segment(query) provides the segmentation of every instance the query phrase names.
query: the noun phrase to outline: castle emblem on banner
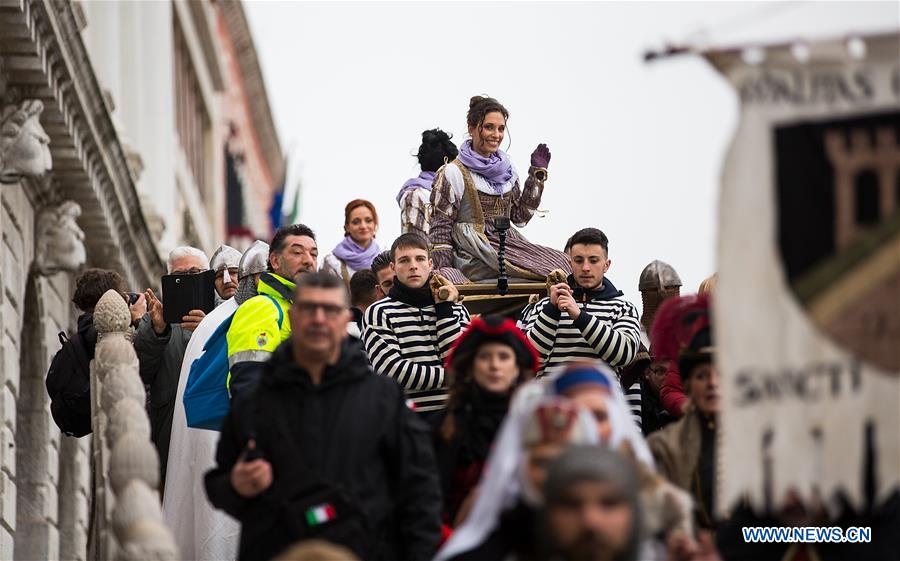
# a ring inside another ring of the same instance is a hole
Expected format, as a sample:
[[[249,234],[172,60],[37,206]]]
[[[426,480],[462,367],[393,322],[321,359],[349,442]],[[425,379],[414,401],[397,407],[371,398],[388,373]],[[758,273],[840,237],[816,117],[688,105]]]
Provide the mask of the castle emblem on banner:
[[[815,323],[835,342],[863,360],[894,374],[900,372],[900,111],[782,126],[775,130],[778,222],[778,241],[789,283]]]
[[[805,58],[789,44],[767,46],[751,57],[749,52],[731,48],[705,51],[704,56],[732,84],[740,100],[740,121],[724,165],[720,203],[719,281],[714,308],[714,324],[718,345],[717,359],[723,379],[718,481],[721,512],[744,500],[759,511],[779,512],[790,495],[810,509],[825,507],[836,517],[844,500],[859,510],[882,503],[900,488],[900,408],[900,146],[900,61],[897,56],[898,34],[890,33],[857,38],[855,49],[845,37],[808,43]]]

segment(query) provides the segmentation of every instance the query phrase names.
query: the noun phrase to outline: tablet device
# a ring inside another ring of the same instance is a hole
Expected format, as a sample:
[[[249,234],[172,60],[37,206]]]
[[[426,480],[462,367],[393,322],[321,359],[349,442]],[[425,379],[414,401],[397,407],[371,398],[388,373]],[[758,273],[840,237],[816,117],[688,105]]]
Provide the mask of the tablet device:
[[[162,277],[162,286],[164,321],[168,324],[182,324],[182,318],[191,310],[198,309],[208,313],[215,308],[215,271],[208,270],[201,273],[195,274],[166,275]]]

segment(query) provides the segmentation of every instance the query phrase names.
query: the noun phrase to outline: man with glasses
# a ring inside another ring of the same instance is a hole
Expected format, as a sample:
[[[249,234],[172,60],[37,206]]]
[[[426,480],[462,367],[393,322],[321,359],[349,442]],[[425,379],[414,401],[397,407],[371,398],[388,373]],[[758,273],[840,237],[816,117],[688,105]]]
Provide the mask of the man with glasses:
[[[377,278],[377,285],[376,292],[378,299],[386,298],[393,285],[395,276],[394,270],[390,267],[392,259],[390,250],[386,250],[378,255],[373,261],[370,268]]]
[[[235,313],[227,334],[229,371],[228,386],[233,400],[238,394],[252,391],[259,378],[260,367],[272,354],[279,344],[290,336],[291,324],[287,311],[292,300],[295,284],[303,275],[317,270],[318,249],[313,231],[305,225],[296,224],[278,228],[270,244],[268,259],[268,271],[260,276],[257,286],[257,295],[244,302]]]
[[[641,383],[641,393],[642,429],[645,436],[665,427],[677,419],[664,407],[660,394],[661,387],[668,371],[670,361],[657,359],[652,360],[649,352],[647,353],[647,364]]]
[[[266,271],[269,248],[267,243],[258,240],[249,246],[244,254],[224,244],[211,256],[210,267],[216,272],[215,283],[218,305],[203,320],[194,332],[184,354],[176,396],[176,406],[173,417],[162,509],[163,519],[171,531],[183,559],[207,560],[232,559],[237,548],[238,524],[230,517],[211,506],[207,500],[197,500],[197,483],[214,464],[215,451],[219,436],[217,431],[188,427],[187,418],[196,417],[197,409],[188,414],[191,408],[203,409],[196,401],[184,404],[185,391],[192,372],[198,377],[216,367],[223,389],[227,374],[227,361],[222,361],[222,348],[227,336],[223,324],[230,321],[240,304],[255,295],[258,277]],[[196,362],[200,357],[206,360]]]
[[[642,343],[632,363],[623,369],[620,375],[620,381],[623,387],[627,388],[626,397],[633,414],[635,405],[639,407],[640,415],[638,425],[646,436],[664,427],[675,420],[664,407],[660,397],[660,388],[666,375],[670,361],[652,358],[650,353]],[[636,397],[632,388],[636,387],[639,391]]]
[[[149,385],[149,408],[148,413],[151,425],[151,437],[158,451],[160,460],[160,490],[164,488],[171,429],[180,372],[186,348],[193,332],[206,315],[202,310],[192,310],[182,318],[182,323],[169,325],[164,321],[163,304],[155,295],[153,290],[148,288],[145,293],[147,313],[138,326],[134,336],[134,347],[139,360],[140,376],[145,385]],[[168,274],[198,274],[209,269],[208,257],[199,249],[183,245],[172,250],[167,261]]]
[[[403,391],[391,378],[374,375],[360,341],[345,334],[350,315],[347,291],[342,279],[327,273],[311,273],[299,278],[288,315],[294,331],[261,368],[260,380],[255,393],[238,396],[224,422],[216,456],[217,467],[206,474],[205,485],[211,502],[241,522],[239,559],[271,559],[295,542],[314,538],[349,547],[360,559],[431,559],[440,539],[440,491],[429,431],[406,405]]]

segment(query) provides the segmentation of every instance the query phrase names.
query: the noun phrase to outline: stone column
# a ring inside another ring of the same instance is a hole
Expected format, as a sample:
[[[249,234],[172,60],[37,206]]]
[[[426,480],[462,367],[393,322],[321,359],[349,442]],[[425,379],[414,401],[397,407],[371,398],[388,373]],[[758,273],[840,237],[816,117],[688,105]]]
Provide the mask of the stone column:
[[[86,561],[91,486],[90,463],[90,452],[91,436],[79,439],[62,437],[60,447],[59,488],[59,506],[58,510],[59,524],[59,559],[78,561]]]
[[[49,399],[43,382],[49,365],[44,355],[50,355],[44,336],[42,325],[48,312],[49,303],[44,298],[46,279],[33,275],[27,285],[24,310],[20,392],[17,400],[16,465],[17,503],[14,558],[33,561],[59,559],[57,479],[58,475],[58,450],[60,434],[49,413]]]
[[[22,304],[22,322],[20,334],[21,376],[17,403],[17,431],[15,435],[15,448],[9,447],[10,453],[15,452],[16,518],[14,558],[29,561],[84,558],[84,553],[62,556],[60,548],[60,528],[65,527],[75,540],[81,537],[74,512],[79,491],[86,498],[83,484],[79,485],[77,469],[87,470],[87,463],[77,466],[78,454],[62,463],[60,452],[64,443],[77,450],[79,446],[75,438],[63,437],[51,418],[45,380],[51,358],[60,347],[58,332],[68,330],[70,321],[70,275],[61,273],[74,273],[84,262],[83,234],[73,219],[80,213],[77,203],[68,202],[46,209],[38,215],[34,257]],[[63,526],[60,517],[60,504],[71,519]],[[67,466],[61,473],[61,463]]]

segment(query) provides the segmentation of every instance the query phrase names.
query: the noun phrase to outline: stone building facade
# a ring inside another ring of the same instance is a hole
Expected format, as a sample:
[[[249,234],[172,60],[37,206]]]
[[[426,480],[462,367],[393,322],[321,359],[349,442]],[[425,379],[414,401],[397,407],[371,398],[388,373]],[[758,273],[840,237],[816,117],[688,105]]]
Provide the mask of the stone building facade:
[[[268,212],[275,193],[282,183],[283,159],[256,53],[240,1],[181,0],[172,2],[81,2],[87,24],[82,33],[101,86],[114,106],[113,117],[128,148],[143,170],[136,183],[144,210],[161,231],[156,232],[163,256],[174,246],[187,243],[210,252],[227,240],[240,249],[256,239],[270,239],[272,230]]]
[[[224,115],[229,125],[228,136],[224,147],[226,162],[226,234],[231,245],[243,249],[257,239],[270,240],[274,226],[270,212],[273,204],[278,205],[274,194],[284,186],[286,167],[269,103],[262,72],[242,4],[238,2],[216,2],[216,31],[221,48],[225,86],[222,97]],[[228,173],[230,168],[234,173],[229,181]],[[275,215],[281,213],[278,206]]]
[[[60,347],[57,332],[73,330],[77,315],[71,301],[75,275],[87,265],[122,272],[132,290],[158,286],[165,269],[164,256],[175,245],[189,243],[210,251],[235,230],[228,222],[227,159],[237,160],[243,238],[268,238],[272,232],[267,209],[284,172],[281,154],[265,95],[265,90],[240,3],[227,1],[123,2],[80,2],[69,0],[5,0],[0,6],[0,341],[0,559],[86,559],[90,505],[90,437],[78,439],[62,436],[50,417],[45,378],[51,358]]]

